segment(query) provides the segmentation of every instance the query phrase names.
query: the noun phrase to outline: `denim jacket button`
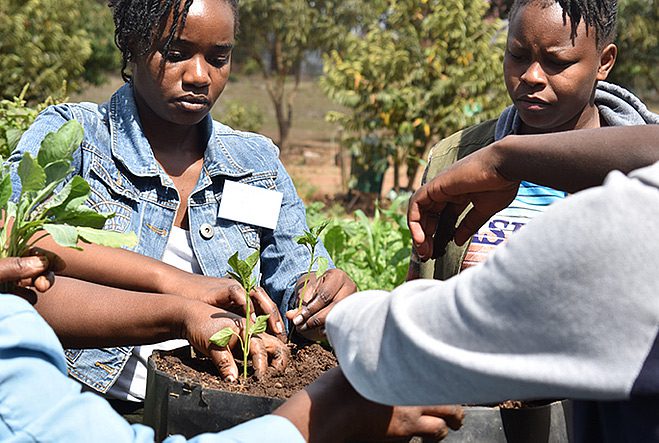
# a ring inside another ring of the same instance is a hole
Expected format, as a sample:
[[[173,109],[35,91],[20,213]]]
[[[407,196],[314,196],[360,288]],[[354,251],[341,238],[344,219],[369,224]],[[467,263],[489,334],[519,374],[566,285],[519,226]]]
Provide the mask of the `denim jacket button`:
[[[209,224],[205,223],[201,225],[200,230],[200,236],[206,240],[210,240],[214,235],[214,231],[213,227]]]

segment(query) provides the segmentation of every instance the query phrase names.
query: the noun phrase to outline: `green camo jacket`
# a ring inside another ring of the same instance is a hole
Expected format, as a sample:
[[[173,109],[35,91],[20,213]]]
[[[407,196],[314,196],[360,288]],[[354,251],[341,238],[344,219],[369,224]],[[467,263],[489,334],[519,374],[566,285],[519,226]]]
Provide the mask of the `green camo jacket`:
[[[455,162],[460,159],[494,142],[495,136],[496,118],[460,131],[438,142],[431,150],[429,157],[429,162],[424,172],[422,184],[426,183]],[[410,270],[408,274],[408,279],[420,278],[445,280],[459,273],[463,260],[471,240],[458,247],[453,241],[448,244],[444,255],[435,260],[430,260],[425,263],[419,263],[413,259],[410,263]]]

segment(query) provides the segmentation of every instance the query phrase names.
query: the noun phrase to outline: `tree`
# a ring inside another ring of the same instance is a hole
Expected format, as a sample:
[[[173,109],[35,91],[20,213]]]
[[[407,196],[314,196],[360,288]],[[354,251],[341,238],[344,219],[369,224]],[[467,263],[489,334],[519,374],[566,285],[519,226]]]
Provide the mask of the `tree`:
[[[32,84],[26,98],[30,100],[46,97],[61,89],[64,80],[68,80],[71,87],[76,87],[84,72],[84,65],[91,54],[91,47],[86,31],[79,26],[81,19],[77,0],[0,0],[0,79],[0,90],[3,97],[8,98],[18,96],[26,83]]]
[[[659,35],[657,31],[659,27],[659,0],[620,0],[619,4],[618,33],[617,44],[619,48],[618,60],[610,78],[615,82],[635,90],[640,94],[645,93],[649,95],[659,93],[659,82],[656,78],[659,74]]]
[[[293,122],[293,102],[301,81],[303,60],[309,53],[340,47],[346,35],[361,23],[370,20],[371,14],[377,14],[377,8],[383,1],[352,0],[240,0],[241,26],[237,57],[244,56],[254,61],[258,66],[264,78],[266,87],[274,107],[279,129],[279,145],[285,148]]]
[[[509,100],[503,83],[502,66],[505,31],[499,19],[487,18],[489,3],[481,0],[390,0],[387,13],[371,24],[364,35],[352,35],[344,49],[334,50],[326,57],[325,72],[320,84],[331,99],[350,109],[350,113],[332,113],[329,118],[341,123],[349,134],[345,141],[352,152],[351,189],[379,194],[383,175],[390,162],[394,166],[394,188],[411,188],[421,162],[430,146],[438,140],[460,129],[498,115]],[[400,176],[403,163],[407,165],[407,182],[402,185]]]

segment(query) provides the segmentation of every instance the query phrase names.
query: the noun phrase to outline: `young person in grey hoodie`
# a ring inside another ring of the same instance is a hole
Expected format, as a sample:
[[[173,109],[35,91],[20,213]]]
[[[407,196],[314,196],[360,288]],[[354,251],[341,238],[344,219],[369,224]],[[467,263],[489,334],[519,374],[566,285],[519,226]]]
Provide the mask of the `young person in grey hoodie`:
[[[497,250],[480,266],[472,267],[445,281],[421,279],[409,282],[388,293],[369,291],[354,295],[338,304],[327,317],[327,333],[346,378],[361,395],[380,404],[406,404],[493,403],[507,399],[575,398],[573,424],[576,442],[659,442],[659,200],[659,125],[581,130],[541,136],[509,136],[461,160],[419,189],[409,203],[408,222],[420,261],[434,257],[435,243],[443,245],[447,240],[435,239],[440,214],[472,206],[454,232],[447,231],[457,244],[464,244],[484,222],[514,199],[522,179],[576,194],[555,204]]]
[[[617,53],[615,43],[617,4],[616,0],[516,0],[511,9],[508,35],[504,63],[504,77],[513,105],[504,110],[499,118],[471,127],[441,141],[433,148],[425,174],[424,183],[459,159],[510,134],[535,134],[591,128],[659,123],[659,116],[649,111],[639,99],[623,88],[604,81],[614,65]],[[496,247],[503,243],[533,218],[543,212],[549,205],[566,197],[566,192],[523,180],[518,194],[511,204],[494,215],[462,247],[450,242],[446,249],[446,253],[424,264],[412,259],[409,278],[435,278],[443,280],[469,267],[483,262]]]

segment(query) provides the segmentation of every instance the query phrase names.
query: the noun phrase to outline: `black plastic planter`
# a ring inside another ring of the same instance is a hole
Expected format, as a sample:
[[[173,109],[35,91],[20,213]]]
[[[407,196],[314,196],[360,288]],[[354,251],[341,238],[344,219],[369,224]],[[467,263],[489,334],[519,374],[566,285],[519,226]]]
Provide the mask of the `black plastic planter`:
[[[151,357],[148,362],[147,387],[144,416],[144,423],[154,428],[157,440],[161,441],[169,435],[180,434],[189,438],[204,432],[216,432],[269,413],[285,401],[281,399],[256,396],[204,388],[197,384],[176,380],[168,374],[157,369]],[[451,432],[444,441],[451,443],[567,443],[571,441],[570,425],[571,419],[571,409],[569,401],[558,401],[543,406],[518,409],[504,409],[485,407],[466,407],[466,414],[463,428],[458,432]],[[188,348],[182,348],[173,352],[189,352]],[[421,441],[413,438],[412,442]]]

